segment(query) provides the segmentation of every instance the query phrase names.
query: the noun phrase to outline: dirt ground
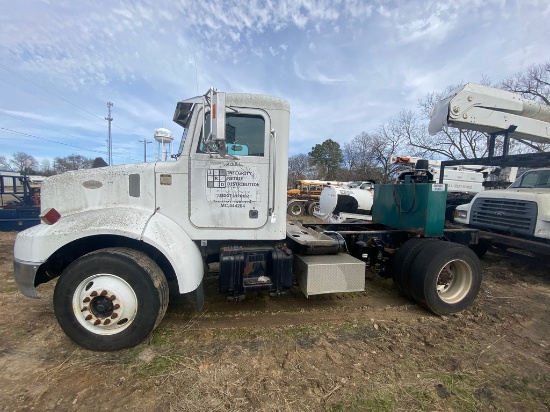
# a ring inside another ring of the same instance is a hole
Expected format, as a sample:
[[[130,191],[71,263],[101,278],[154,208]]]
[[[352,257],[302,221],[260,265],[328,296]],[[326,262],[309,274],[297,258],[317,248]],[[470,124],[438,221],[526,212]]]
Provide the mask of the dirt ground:
[[[96,353],[79,348],[67,338],[56,323],[52,305],[54,282],[39,287],[40,299],[25,298],[19,293],[13,280],[12,251],[15,233],[0,233],[0,411],[48,410],[187,411],[247,410],[260,411],[463,411],[483,410],[524,411],[550,410],[550,281],[548,262],[489,253],[482,261],[484,277],[482,289],[474,305],[462,314],[446,317],[436,317],[400,296],[391,282],[368,270],[366,276],[367,284],[365,293],[339,294],[305,298],[297,288],[282,296],[272,297],[263,293],[252,294],[243,302],[229,302],[216,292],[217,280],[214,273],[205,278],[207,301],[204,312],[194,312],[192,297],[184,296],[172,300],[165,318],[148,342],[132,349],[111,353]]]

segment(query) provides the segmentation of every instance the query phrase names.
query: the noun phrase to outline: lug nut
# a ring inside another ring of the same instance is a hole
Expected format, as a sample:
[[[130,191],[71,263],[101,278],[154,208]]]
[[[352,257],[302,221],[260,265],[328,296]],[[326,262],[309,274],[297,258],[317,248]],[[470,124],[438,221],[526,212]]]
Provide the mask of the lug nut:
[[[118,317],[118,313],[114,312],[116,313],[114,313],[111,315],[111,319],[114,319]]]
[[[99,325],[100,323],[101,325],[101,322],[98,318],[94,323],[95,326]]]
[[[83,303],[87,303],[90,302],[91,299],[88,297],[86,297],[83,301]]]
[[[106,296],[108,293],[108,291],[104,290],[100,293],[100,296]]]
[[[113,307],[114,310],[118,310],[120,307],[120,305],[119,304],[115,304]]]
[[[106,319],[104,322],[104,325],[107,325],[111,323],[111,320],[110,319]]]
[[[113,295],[108,298],[112,301],[113,301],[117,298],[115,297],[117,296]]]
[[[88,310],[88,307],[83,307],[81,310],[81,312],[84,312]]]
[[[92,315],[91,314],[87,316],[86,316],[85,320],[89,321],[90,320],[92,319]]]
[[[98,295],[97,291],[92,291],[94,292],[91,292],[90,296],[94,297]]]

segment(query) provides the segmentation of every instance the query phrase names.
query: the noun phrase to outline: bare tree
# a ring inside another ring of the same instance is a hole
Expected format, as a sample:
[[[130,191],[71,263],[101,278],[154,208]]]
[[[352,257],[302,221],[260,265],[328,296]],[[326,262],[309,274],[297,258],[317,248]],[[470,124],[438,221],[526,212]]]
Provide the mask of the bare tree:
[[[426,151],[410,145],[410,141],[413,136],[421,132],[421,130],[412,120],[411,114],[406,112],[402,112],[397,116],[389,120],[387,123],[380,126],[375,135],[373,141],[373,149],[378,163],[381,169],[380,181],[386,183],[392,181],[403,168],[402,166],[391,162],[392,156],[402,156],[425,157]]]
[[[13,154],[12,160],[11,158],[10,163],[12,166],[12,170],[18,171],[20,173],[31,173],[38,168],[39,163],[33,156],[24,152],[17,152]]]
[[[342,180],[355,181],[373,179],[372,175],[373,175],[378,166],[373,150],[372,144],[373,140],[373,136],[367,132],[363,132],[356,136],[348,143],[344,143],[343,150],[343,154],[345,177],[342,173]]]
[[[498,86],[501,89],[520,94],[524,98],[533,100],[546,105],[550,105],[550,62],[546,62],[541,64],[529,66],[526,71],[517,73],[503,80]]]
[[[316,176],[315,168],[311,165],[309,157],[305,154],[297,154],[299,155],[290,156],[288,163],[288,180],[287,184],[289,188],[294,188],[298,180],[309,179],[314,179]]]
[[[51,163],[49,159],[45,159],[40,162],[40,166],[39,171],[42,175],[49,176],[53,175],[54,173],[54,171],[51,165]]]
[[[56,157],[54,160],[54,169],[56,173],[62,173],[67,171],[91,168],[94,159],[87,158],[81,155],[73,154],[65,157]]]
[[[9,163],[5,157],[6,156],[0,156],[0,167],[6,169],[7,169],[11,171],[13,170]]]

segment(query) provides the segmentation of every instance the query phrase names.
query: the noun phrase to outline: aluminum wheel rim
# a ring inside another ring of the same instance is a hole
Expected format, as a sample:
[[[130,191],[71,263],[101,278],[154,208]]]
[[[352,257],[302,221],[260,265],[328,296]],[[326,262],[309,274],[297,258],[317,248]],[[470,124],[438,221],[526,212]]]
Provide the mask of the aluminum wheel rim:
[[[464,260],[454,260],[447,263],[439,272],[436,282],[436,288],[439,296],[446,304],[455,304],[463,300],[470,290],[473,283],[473,274],[469,265]]]
[[[121,332],[131,325],[136,316],[138,308],[138,300],[132,288],[126,281],[119,277],[111,274],[97,274],[87,278],[79,284],[74,293],[72,303],[75,316],[78,322],[85,328],[91,332],[100,335],[112,335]]]

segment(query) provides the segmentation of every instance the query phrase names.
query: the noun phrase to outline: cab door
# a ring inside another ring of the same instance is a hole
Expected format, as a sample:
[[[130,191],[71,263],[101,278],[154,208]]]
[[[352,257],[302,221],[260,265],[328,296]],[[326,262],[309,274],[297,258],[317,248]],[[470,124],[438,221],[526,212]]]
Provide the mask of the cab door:
[[[269,177],[270,167],[270,137],[271,123],[268,113],[260,109],[234,108],[226,112],[226,129],[225,133],[227,154],[223,157],[215,150],[206,148],[201,141],[202,134],[208,135],[209,129],[208,113],[203,128],[199,127],[192,143],[189,177],[190,181],[190,222],[198,228],[220,228],[243,229],[260,228],[268,222],[270,198],[273,192],[273,182]]]

